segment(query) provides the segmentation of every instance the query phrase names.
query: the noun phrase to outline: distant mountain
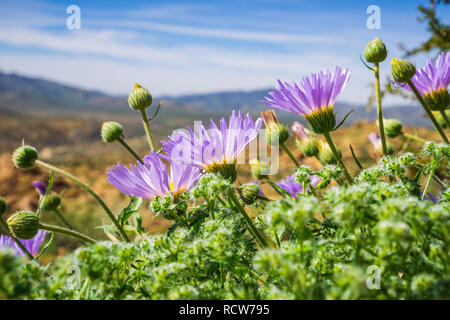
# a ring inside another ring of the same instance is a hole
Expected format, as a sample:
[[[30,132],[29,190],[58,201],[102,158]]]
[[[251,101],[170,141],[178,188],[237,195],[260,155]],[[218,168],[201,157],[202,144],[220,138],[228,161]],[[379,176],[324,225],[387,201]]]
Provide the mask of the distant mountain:
[[[126,97],[115,97],[96,91],[89,91],[65,85],[50,81],[13,74],[7,74],[0,72],[0,112],[8,114],[43,116],[51,115],[55,116],[97,114],[130,114]],[[197,116],[201,119],[212,117],[216,118],[229,114],[234,108],[256,115],[267,108],[261,101],[270,89],[263,90],[224,92],[179,96],[155,97],[154,102],[162,99],[164,103],[163,112],[165,117],[172,117],[192,119]],[[385,117],[392,117],[401,119],[406,125],[425,126],[430,127],[428,119],[424,118],[422,110],[417,106],[403,106],[399,107],[385,108]],[[341,103],[337,103],[335,107],[338,119],[342,119],[349,111],[354,110],[347,123],[350,124],[358,120],[369,120],[374,121],[376,117],[376,110],[367,111],[361,106],[354,106]],[[295,119],[301,118],[282,111],[277,111],[280,120],[290,124]]]

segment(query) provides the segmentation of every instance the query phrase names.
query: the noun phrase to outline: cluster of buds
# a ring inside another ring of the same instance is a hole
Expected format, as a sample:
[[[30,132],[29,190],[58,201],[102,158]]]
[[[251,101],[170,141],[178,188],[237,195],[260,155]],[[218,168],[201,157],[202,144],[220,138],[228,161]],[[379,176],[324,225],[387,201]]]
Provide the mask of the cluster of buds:
[[[282,145],[288,140],[289,136],[289,131],[287,127],[283,124],[278,121],[275,111],[272,109],[261,113],[261,115],[266,127],[266,138],[267,142],[271,145]]]
[[[291,129],[292,134],[296,137],[296,144],[306,157],[317,157],[319,153],[318,140],[315,134],[307,129],[303,126],[297,121],[295,121],[292,126]]]

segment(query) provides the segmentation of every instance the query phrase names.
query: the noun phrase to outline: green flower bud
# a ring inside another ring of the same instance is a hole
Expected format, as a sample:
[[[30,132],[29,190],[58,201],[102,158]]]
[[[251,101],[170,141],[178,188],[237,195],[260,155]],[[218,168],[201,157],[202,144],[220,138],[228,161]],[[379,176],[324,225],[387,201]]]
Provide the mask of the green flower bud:
[[[395,119],[384,119],[384,124],[385,134],[390,138],[395,138],[400,135],[402,134],[402,124],[399,120]]]
[[[130,107],[134,110],[143,110],[149,107],[152,103],[152,97],[148,89],[142,87],[138,84],[136,83],[133,89],[130,93],[128,97],[128,102]]]
[[[391,72],[393,77],[396,82],[400,83],[404,83],[408,81],[415,75],[416,71],[414,64],[407,60],[405,60],[393,58],[391,61]]]
[[[56,193],[51,193],[48,195],[46,195],[41,198],[39,202],[39,205],[42,209],[50,211],[53,210],[57,209],[60,206],[61,202],[61,196]]]
[[[258,198],[260,190],[259,186],[257,184],[253,183],[249,183],[242,185],[238,190],[239,194],[241,198],[245,204],[252,204],[256,202]]]
[[[377,63],[381,62],[385,60],[387,56],[387,50],[385,45],[380,38],[375,38],[367,44],[364,50],[363,54],[366,61],[372,63]]]
[[[425,94],[424,99],[426,103],[431,109],[431,110],[436,111],[448,109],[450,106],[450,97],[447,89],[441,89],[439,90],[431,93]]]
[[[320,161],[323,164],[331,165],[332,164],[337,164],[338,162],[333,152],[327,143],[320,141],[319,144],[319,152],[318,157]],[[337,150],[340,157],[342,156],[342,154],[339,148],[337,146]]]
[[[284,144],[288,140],[289,136],[289,131],[287,127],[279,122],[276,115],[274,110],[269,110],[260,113],[263,119],[266,126],[266,139],[269,145],[275,145]]]
[[[449,129],[449,127],[446,121],[443,116],[440,112],[433,112],[434,115],[437,121],[441,127],[445,129]],[[445,112],[448,118],[450,118],[450,110],[446,110],[443,112]]]
[[[386,142],[386,146],[387,152],[388,155],[392,155],[395,154],[395,147],[390,142]],[[382,150],[381,149],[380,154],[382,154]]]
[[[11,231],[16,237],[20,239],[27,240],[32,239],[37,233],[39,229],[39,223],[40,219],[36,214],[30,211],[25,210],[16,213],[11,216],[7,221],[7,223]]]
[[[6,200],[4,198],[0,197],[0,217],[6,212],[7,206]]]
[[[270,171],[270,168],[267,164],[260,161],[256,159],[252,159],[249,163],[251,167],[251,172],[254,179],[259,180],[267,177]]]
[[[298,147],[306,157],[315,157],[317,156],[319,152],[318,141],[316,138],[308,138],[310,139],[300,140],[296,140],[296,143]]]
[[[120,139],[123,138],[123,129],[122,125],[118,123],[113,121],[108,121],[110,122],[104,122],[102,126],[101,133],[101,134],[103,141],[107,143],[111,143]]]
[[[14,164],[17,168],[26,169],[32,168],[35,164],[35,162],[38,158],[38,153],[37,151],[34,147],[26,145],[18,148],[14,151],[13,156],[13,162]]]

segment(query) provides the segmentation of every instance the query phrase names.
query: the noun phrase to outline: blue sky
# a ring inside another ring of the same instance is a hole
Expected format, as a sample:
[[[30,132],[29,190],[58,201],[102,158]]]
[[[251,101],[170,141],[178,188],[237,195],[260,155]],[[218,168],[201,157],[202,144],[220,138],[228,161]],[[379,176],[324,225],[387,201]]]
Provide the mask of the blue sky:
[[[0,1],[0,70],[49,79],[84,88],[97,90],[116,95],[126,94],[136,81],[148,87],[154,95],[174,95],[220,91],[245,90],[273,87],[277,79],[298,80],[304,75],[337,65],[350,68],[353,76],[339,100],[351,103],[365,103],[369,91],[367,86],[373,75],[361,64],[359,57],[366,43],[375,37],[381,37],[390,49],[388,59],[402,54],[397,47],[400,42],[411,48],[427,38],[426,26],[417,22],[417,6],[429,1],[398,0],[384,1],[267,0],[187,1],[125,1],[121,0],[109,1],[28,1]],[[66,8],[74,3],[81,8],[81,30],[69,30],[66,26]],[[378,5],[381,10],[381,30],[369,30],[366,26],[367,15],[366,10],[369,5]],[[440,15],[449,24],[450,8],[440,5]],[[420,67],[428,57],[423,55],[413,59]],[[389,70],[388,61],[382,64],[383,78]],[[402,103],[397,99],[389,99],[390,104]]]

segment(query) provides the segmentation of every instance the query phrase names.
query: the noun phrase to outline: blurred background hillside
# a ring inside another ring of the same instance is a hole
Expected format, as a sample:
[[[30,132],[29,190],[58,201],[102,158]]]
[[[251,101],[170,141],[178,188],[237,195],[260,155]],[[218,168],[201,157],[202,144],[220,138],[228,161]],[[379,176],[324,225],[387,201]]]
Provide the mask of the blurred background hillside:
[[[20,209],[36,210],[38,196],[31,184],[35,180],[48,181],[48,173],[38,169],[23,171],[13,168],[10,153],[24,141],[38,149],[41,158],[68,170],[90,184],[117,214],[128,200],[106,181],[105,170],[117,162],[127,164],[135,161],[118,145],[101,143],[100,132],[102,121],[119,121],[124,126],[127,142],[141,155],[146,155],[148,149],[139,115],[128,107],[126,96],[136,81],[151,91],[154,97],[153,111],[162,100],[160,112],[151,125],[156,141],[164,140],[174,129],[192,126],[193,122],[228,117],[233,109],[249,112],[255,117],[266,108],[260,101],[276,84],[276,79],[297,80],[308,73],[338,64],[350,68],[353,74],[348,86],[335,106],[338,119],[354,109],[344,128],[334,133],[336,142],[342,148],[344,160],[354,173],[358,170],[349,149],[351,143],[364,168],[377,161],[367,138],[370,132],[377,132],[376,111],[370,103],[372,75],[358,59],[367,41],[379,35],[388,44],[389,56],[382,69],[385,117],[401,119],[407,132],[428,139],[439,139],[416,101],[395,94],[387,79],[390,57],[410,56],[420,67],[427,58],[449,49],[450,37],[449,25],[450,11],[446,1],[379,1],[383,21],[381,30],[369,30],[366,25],[368,1],[282,1],[282,6],[259,0],[252,5],[234,1],[224,2],[201,1],[197,4],[178,2],[136,2],[134,11],[129,11],[126,2],[76,1],[82,11],[81,30],[67,30],[65,25],[67,4],[63,1],[20,1],[0,4],[0,127],[0,195],[6,198],[10,213]],[[53,189],[63,195],[62,211],[76,228],[99,239],[105,239],[103,231],[98,228],[103,222],[108,223],[100,207],[84,192],[57,176]],[[164,232],[170,223],[161,218],[154,220],[147,206],[141,209],[145,225],[150,232]],[[80,245],[77,241],[58,236],[51,250],[55,255]],[[281,152],[280,171],[273,179],[277,180],[292,172],[293,167],[288,157]],[[417,150],[422,145],[397,138],[391,141],[398,150]],[[297,158],[317,169],[321,166],[314,159],[304,159],[291,137],[288,145]],[[290,126],[293,121],[303,119],[277,110],[280,120]],[[248,166],[240,166],[239,183],[252,180]],[[52,213],[45,213],[42,219],[55,223],[60,223]],[[271,189],[264,186],[264,192],[274,196]]]

